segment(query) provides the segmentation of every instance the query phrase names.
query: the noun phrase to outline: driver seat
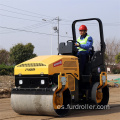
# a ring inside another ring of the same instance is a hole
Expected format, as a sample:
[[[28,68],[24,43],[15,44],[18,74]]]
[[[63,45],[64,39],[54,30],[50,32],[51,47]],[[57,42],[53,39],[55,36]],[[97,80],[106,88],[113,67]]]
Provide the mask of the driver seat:
[[[64,55],[74,55],[74,49],[73,40],[68,40],[66,45],[65,42],[61,42],[59,45],[59,54]]]

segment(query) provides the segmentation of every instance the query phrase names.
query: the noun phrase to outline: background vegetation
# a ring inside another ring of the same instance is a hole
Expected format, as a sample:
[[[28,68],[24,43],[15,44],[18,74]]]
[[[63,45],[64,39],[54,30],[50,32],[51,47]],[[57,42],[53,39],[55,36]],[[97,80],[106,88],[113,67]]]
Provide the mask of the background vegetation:
[[[10,47],[10,51],[4,50],[6,49],[1,49],[0,52],[0,75],[14,75],[14,67],[15,65],[25,61],[32,58],[37,56],[34,52],[33,54],[34,48],[34,46],[30,43],[29,43],[25,45],[21,44],[23,43],[18,43],[18,44],[14,46],[11,48]]]

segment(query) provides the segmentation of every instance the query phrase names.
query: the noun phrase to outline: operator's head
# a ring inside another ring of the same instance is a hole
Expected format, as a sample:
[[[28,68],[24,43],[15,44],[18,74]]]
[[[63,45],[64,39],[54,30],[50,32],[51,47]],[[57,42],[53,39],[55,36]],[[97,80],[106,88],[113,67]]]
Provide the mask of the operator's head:
[[[87,33],[87,27],[85,25],[81,25],[79,28],[80,35],[83,36]]]

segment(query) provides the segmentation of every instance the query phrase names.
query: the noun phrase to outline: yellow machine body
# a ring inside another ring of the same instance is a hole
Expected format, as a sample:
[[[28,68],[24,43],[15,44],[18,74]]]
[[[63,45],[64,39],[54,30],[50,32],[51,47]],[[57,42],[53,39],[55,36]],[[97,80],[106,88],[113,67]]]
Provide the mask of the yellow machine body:
[[[65,102],[65,100],[70,102],[71,100],[69,91],[73,92],[77,92],[79,90],[77,89],[78,83],[76,86],[76,81],[80,80],[79,79],[79,67],[78,58],[74,56],[62,55],[49,55],[47,56],[39,56],[26,61],[15,66],[14,71],[14,75],[17,76],[21,77],[24,76],[31,76],[35,78],[37,76],[42,76],[40,77],[47,75],[47,76],[51,76],[57,73],[58,74],[58,78],[55,79],[58,81],[57,85],[56,85],[48,91],[47,92],[45,88],[40,88],[43,90],[41,91],[37,90],[37,88],[34,89],[34,92],[30,90],[32,90],[32,88],[26,88],[28,89],[20,88],[17,92],[15,88],[12,92],[11,99],[11,104],[15,112],[22,114],[38,114],[57,115],[64,114],[68,111],[67,110],[63,111],[63,113],[59,112],[62,110],[59,110],[63,105]],[[18,102],[20,98],[23,101],[25,98],[24,103],[22,102]],[[22,103],[25,105],[28,107],[26,107],[22,106]],[[78,98],[78,96],[76,95],[74,96]],[[36,103],[39,104],[41,104],[40,105],[36,105]],[[31,78],[30,78],[28,79],[33,79]],[[41,106],[42,103],[43,106]],[[37,108],[35,107],[38,107],[38,110]],[[38,94],[40,95],[35,95]],[[60,108],[57,107],[59,106]],[[54,88],[55,86],[55,90]],[[46,109],[47,107],[47,111]]]
[[[74,56],[56,55],[49,55],[47,56],[39,56],[24,62],[15,66],[14,73],[14,75],[20,75],[18,74],[27,75],[36,75],[45,74],[52,75],[56,73],[70,73],[74,75],[78,80],[79,78],[79,67],[78,58]]]

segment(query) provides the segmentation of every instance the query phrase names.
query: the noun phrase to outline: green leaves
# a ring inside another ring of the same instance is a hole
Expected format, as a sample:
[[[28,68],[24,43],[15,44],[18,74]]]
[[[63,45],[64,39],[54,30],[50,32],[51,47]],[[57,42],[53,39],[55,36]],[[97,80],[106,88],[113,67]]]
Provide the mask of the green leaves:
[[[6,66],[8,65],[1,64],[0,67],[0,75],[14,75],[14,66]]]
[[[115,61],[116,63],[120,63],[120,52],[119,54],[115,56]]]
[[[29,43],[25,45],[24,45],[21,43],[18,44],[14,46],[10,49],[10,52],[9,52],[4,49],[0,50],[0,75],[14,75],[14,65],[18,64],[34,57],[36,57],[36,54],[33,53],[34,49],[34,46],[30,43]],[[13,66],[10,66],[11,65]]]
[[[120,68],[116,67],[112,69],[112,73],[115,74],[120,74]]]
[[[18,64],[32,58],[37,56],[37,55],[33,53],[34,49],[34,46],[30,43],[29,43],[25,45],[24,45],[21,43],[18,44],[14,46],[10,49],[10,59],[13,63],[14,64]]]

